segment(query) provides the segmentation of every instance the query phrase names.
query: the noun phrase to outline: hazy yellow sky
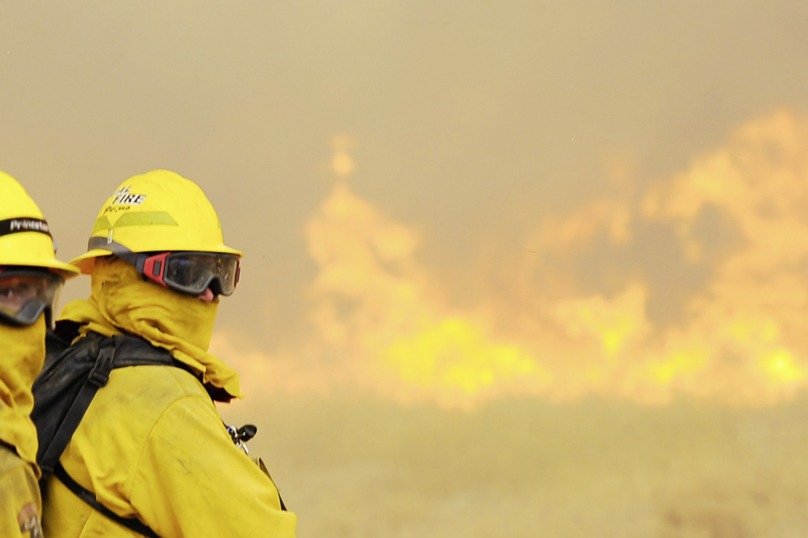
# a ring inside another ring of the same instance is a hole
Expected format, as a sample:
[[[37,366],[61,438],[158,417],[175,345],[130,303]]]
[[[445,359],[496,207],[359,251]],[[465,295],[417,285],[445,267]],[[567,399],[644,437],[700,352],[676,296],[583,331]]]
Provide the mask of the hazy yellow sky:
[[[39,203],[53,227],[63,259],[83,253],[95,214],[118,183],[153,168],[169,168],[200,183],[219,211],[228,243],[246,252],[242,285],[221,307],[214,351],[237,364],[255,394],[265,387],[320,391],[339,384],[392,396],[464,405],[503,393],[534,394],[561,400],[596,393],[660,403],[677,390],[743,404],[778,401],[808,383],[808,242],[808,59],[808,5],[796,2],[563,2],[285,2],[2,2],[0,10],[0,168],[18,178]],[[87,279],[68,283],[62,302],[88,294]]]

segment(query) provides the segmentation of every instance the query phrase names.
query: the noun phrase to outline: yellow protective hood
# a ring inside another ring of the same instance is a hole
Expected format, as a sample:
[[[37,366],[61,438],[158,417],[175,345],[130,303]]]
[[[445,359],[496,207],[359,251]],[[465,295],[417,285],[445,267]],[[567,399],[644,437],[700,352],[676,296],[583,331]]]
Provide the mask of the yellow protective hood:
[[[32,385],[42,368],[45,356],[45,342],[46,326],[44,316],[40,316],[36,323],[28,327],[13,327],[0,324],[0,441],[15,447],[20,458],[35,465],[38,445],[36,428],[30,418],[33,405]]]
[[[59,319],[81,323],[80,335],[84,335],[91,331],[110,336],[124,332],[142,337],[153,345],[170,351],[173,357],[202,375],[203,383],[224,391],[231,397],[242,398],[237,373],[208,352],[218,305],[218,300],[213,303],[205,303],[193,297],[182,295],[141,279],[134,267],[115,257],[97,258],[92,274],[92,293],[90,299],[73,301],[64,308]]]

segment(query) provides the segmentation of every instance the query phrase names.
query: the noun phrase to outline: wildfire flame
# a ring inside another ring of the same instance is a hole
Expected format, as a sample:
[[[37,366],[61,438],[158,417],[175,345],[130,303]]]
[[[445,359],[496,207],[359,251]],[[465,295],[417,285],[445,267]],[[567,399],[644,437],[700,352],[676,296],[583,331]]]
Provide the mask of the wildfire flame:
[[[345,144],[335,146],[336,186],[306,227],[307,250],[320,269],[307,294],[313,336],[307,346],[271,358],[259,353],[235,353],[229,333],[216,333],[212,350],[247,374],[247,393],[251,383],[304,390],[325,390],[336,385],[363,388],[404,400],[432,400],[449,406],[466,406],[502,394],[525,394],[565,400],[588,394],[606,394],[647,403],[663,403],[679,392],[741,405],[758,405],[781,401],[806,385],[808,310],[808,119],[794,111],[782,110],[748,122],[732,132],[724,146],[694,159],[688,169],[667,179],[642,183],[630,158],[620,158],[603,173],[615,193],[586,203],[570,214],[549,216],[525,238],[521,249],[468,270],[480,295],[474,307],[458,307],[447,299],[451,285],[416,259],[420,234],[413,228],[394,221],[351,190],[346,180],[354,166]]]

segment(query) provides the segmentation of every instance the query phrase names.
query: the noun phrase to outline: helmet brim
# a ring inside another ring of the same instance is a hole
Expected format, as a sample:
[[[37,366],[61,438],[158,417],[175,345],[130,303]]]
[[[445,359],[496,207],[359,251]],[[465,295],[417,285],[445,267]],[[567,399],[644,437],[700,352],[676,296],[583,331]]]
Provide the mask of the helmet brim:
[[[112,255],[111,251],[104,249],[93,249],[71,260],[69,263],[80,271],[81,274],[91,274],[93,269],[96,258],[106,256]]]
[[[3,258],[2,265],[13,266],[43,268],[59,275],[65,279],[68,279],[77,276],[80,272],[77,268],[72,265],[62,262],[57,259],[32,259],[29,257],[21,257],[18,259],[8,256]]]
[[[68,279],[79,275],[81,273],[75,267],[67,263],[62,262],[55,259],[51,261],[47,261],[40,266],[42,266],[54,271],[64,278]]]

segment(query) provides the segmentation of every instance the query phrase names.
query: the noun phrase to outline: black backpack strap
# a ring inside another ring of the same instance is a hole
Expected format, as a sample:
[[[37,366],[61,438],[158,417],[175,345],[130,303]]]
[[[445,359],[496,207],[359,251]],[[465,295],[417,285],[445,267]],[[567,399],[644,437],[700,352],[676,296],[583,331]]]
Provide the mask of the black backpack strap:
[[[160,537],[140,520],[118,516],[97,500],[94,493],[84,488],[70,477],[59,461],[61,456],[69,443],[99,389],[107,384],[111,370],[117,368],[140,365],[172,365],[172,357],[168,351],[156,348],[143,339],[124,335],[117,335],[110,338],[101,338],[94,336],[88,343],[91,353],[98,349],[95,362],[86,380],[81,386],[53,436],[40,462],[42,477],[39,483],[43,486],[50,476],[54,476],[83,501],[106,517],[133,531],[150,538]]]
[[[111,338],[115,341],[116,352],[114,364],[113,368],[119,368],[131,366],[164,365],[174,365],[174,360],[171,354],[168,350],[154,346],[146,340],[142,338],[126,335],[118,335]]]
[[[125,335],[118,335],[108,338],[101,338],[96,344],[94,339],[87,342],[92,346],[97,346],[98,351],[94,365],[89,374],[63,418],[39,462],[42,473],[41,483],[43,486],[51,475],[62,454],[66,448],[95,396],[96,392],[107,383],[112,369],[130,366],[147,365],[172,365],[172,356],[167,350],[156,348],[144,339]]]
[[[95,364],[90,373],[89,378],[85,381],[53,437],[39,464],[42,471],[40,483],[44,484],[53,472],[58,461],[71,439],[99,388],[104,386],[108,382],[109,376],[115,357],[115,341],[111,339],[104,342],[99,351]]]
[[[149,538],[160,538],[156,533],[138,519],[128,518],[124,518],[114,513],[98,501],[93,493],[83,487],[70,477],[61,464],[57,462],[52,474],[57,478],[72,492],[87,504],[108,518],[131,530]]]

